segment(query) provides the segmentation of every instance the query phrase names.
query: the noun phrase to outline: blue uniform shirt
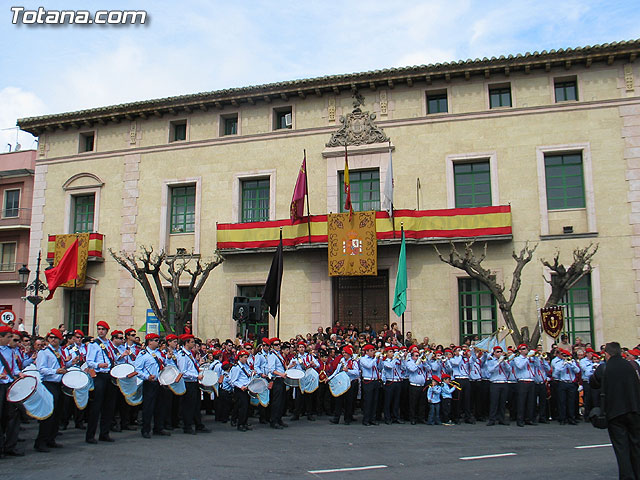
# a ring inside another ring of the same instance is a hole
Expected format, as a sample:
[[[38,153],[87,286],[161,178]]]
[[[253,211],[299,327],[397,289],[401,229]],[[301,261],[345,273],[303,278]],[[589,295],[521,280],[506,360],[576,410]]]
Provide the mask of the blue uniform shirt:
[[[240,388],[248,385],[251,377],[251,371],[248,364],[243,364],[239,362],[231,368],[229,376],[229,382],[235,387]]]
[[[340,361],[336,370],[343,371],[343,366],[347,366],[347,370],[346,372],[349,377],[351,381],[359,379],[360,375],[360,370],[357,361],[353,360],[353,358],[347,358],[343,356]]]
[[[417,364],[413,359],[409,359],[406,363],[407,370],[409,375],[409,383],[415,385],[424,386],[429,376],[429,371],[428,363],[426,364],[421,362]]]
[[[448,385],[445,383],[442,384],[441,394],[441,398],[444,399],[451,399],[454,391],[455,391],[455,387],[452,385]]]
[[[55,382],[59,383],[62,378],[62,374],[56,373],[56,370],[62,367],[66,367],[67,365],[62,356],[62,351],[60,347],[56,350],[50,345],[49,345],[38,353],[36,364],[41,375],[42,381]]]
[[[89,368],[93,369],[98,373],[108,373],[114,364],[115,360],[112,344],[109,340],[102,341],[98,336],[94,341],[88,344],[87,349],[86,361]],[[106,363],[108,367],[97,367],[101,363]]]
[[[268,355],[267,375],[273,378],[276,377],[273,373],[275,371],[284,374],[286,370],[285,360],[280,352],[273,351]]]
[[[156,382],[160,371],[160,364],[164,368],[164,363],[160,355],[159,349],[153,350],[148,347],[143,350],[140,353],[137,357],[135,363],[135,368],[138,373],[138,376],[144,380],[148,380],[149,376],[151,375],[155,376],[155,380]]]
[[[0,346],[0,353],[3,357],[9,367],[8,373],[4,365],[0,364],[3,373],[7,374],[7,378],[0,379],[0,384],[7,384],[12,382],[18,375],[20,371],[12,349],[8,346]]]
[[[489,379],[492,382],[506,382],[508,378],[510,367],[506,361],[500,361],[491,355],[486,362],[488,372],[490,376]]]
[[[534,380],[535,376],[535,372],[537,361],[536,357],[519,355],[512,361],[512,363],[515,373],[517,380]]]
[[[184,380],[190,382],[197,382],[199,373],[198,368],[198,363],[193,356],[191,352],[186,350],[187,349],[181,348],[176,356],[177,366],[180,371],[183,375]]]
[[[393,382],[402,380],[401,373],[401,363],[402,363],[399,359],[395,359],[385,359],[382,363],[383,368],[382,373],[382,378],[383,382]]]
[[[380,358],[370,357],[365,355],[359,359],[359,364],[363,379],[369,381],[373,380],[377,380],[380,378],[381,360]]]
[[[427,398],[429,403],[440,403],[441,399],[441,395],[442,387],[438,385],[434,386],[430,386],[428,389],[427,394]]]

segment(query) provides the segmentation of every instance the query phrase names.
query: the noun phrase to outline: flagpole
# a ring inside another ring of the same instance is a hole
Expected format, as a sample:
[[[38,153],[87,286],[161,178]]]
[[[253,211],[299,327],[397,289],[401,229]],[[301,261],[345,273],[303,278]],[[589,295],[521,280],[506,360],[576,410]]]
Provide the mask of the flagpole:
[[[277,306],[278,307],[277,312],[277,332],[276,337],[279,338],[280,336],[280,312],[281,308],[279,302]],[[282,244],[282,227],[280,227],[280,244]]]
[[[405,336],[405,313],[403,310],[402,315],[402,329],[403,341],[403,345],[404,345],[406,337]],[[403,222],[401,222],[401,237],[402,237],[404,229],[403,224]],[[394,233],[395,235],[395,230]]]
[[[307,204],[308,226],[308,230],[309,242],[311,245],[311,239],[310,218],[309,198],[308,181],[307,175],[306,156],[306,149],[303,149],[304,154],[305,174],[305,189]]]

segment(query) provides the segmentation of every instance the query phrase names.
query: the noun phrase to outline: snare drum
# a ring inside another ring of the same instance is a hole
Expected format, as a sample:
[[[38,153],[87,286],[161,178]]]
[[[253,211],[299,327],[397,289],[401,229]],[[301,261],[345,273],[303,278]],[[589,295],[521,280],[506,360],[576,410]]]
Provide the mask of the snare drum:
[[[339,373],[332,377],[329,381],[329,386],[331,394],[335,397],[339,397],[348,391],[350,387],[351,382],[349,377],[347,373],[343,371]]]
[[[204,370],[200,373],[204,376],[199,382],[200,389],[204,392],[211,393],[217,393],[217,389],[219,378],[218,374],[212,370]]]
[[[285,373],[286,377],[283,382],[288,386],[293,387],[300,387],[300,380],[304,377],[305,373],[301,370],[295,369],[287,369]]]
[[[118,385],[118,381],[122,379],[126,378],[136,370],[133,365],[124,363],[126,364],[115,365],[110,371],[110,374],[112,378],[112,382],[116,385]]]
[[[178,368],[172,365],[168,365],[161,371],[158,377],[158,380],[161,385],[166,386],[176,395],[183,395],[186,391],[186,386],[184,380],[180,374]]]
[[[15,381],[9,386],[6,395],[7,402],[20,403],[24,406],[26,413],[34,419],[43,420],[49,417],[53,414],[54,406],[54,400],[53,396],[45,386],[36,378],[32,376],[26,376]]]
[[[319,385],[319,375],[317,371],[312,368],[308,368],[305,373],[305,375],[300,381],[300,387],[303,393],[313,393],[318,389]]]
[[[32,376],[38,379],[38,381],[42,381],[40,372],[39,371],[35,364],[32,364],[26,367],[25,367],[22,373],[25,375]]]
[[[258,398],[260,394],[264,392],[264,391],[268,391],[268,382],[264,378],[256,377],[249,382],[247,387],[249,394],[253,397]]]
[[[74,391],[77,389],[81,390],[86,388],[89,384],[89,378],[87,374],[77,367],[69,367],[67,372],[62,377],[62,392],[69,396],[74,396]]]

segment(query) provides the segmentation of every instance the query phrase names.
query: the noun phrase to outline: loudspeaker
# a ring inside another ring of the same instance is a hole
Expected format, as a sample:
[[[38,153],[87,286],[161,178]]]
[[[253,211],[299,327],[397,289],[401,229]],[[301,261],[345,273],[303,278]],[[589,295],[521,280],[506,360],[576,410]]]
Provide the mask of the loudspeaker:
[[[233,306],[233,311],[232,315],[233,319],[237,321],[244,322],[249,319],[250,307],[250,302],[249,298],[245,297],[234,297]]]
[[[254,323],[258,323],[261,321],[262,305],[262,299],[255,299],[249,301],[249,318],[250,322]]]

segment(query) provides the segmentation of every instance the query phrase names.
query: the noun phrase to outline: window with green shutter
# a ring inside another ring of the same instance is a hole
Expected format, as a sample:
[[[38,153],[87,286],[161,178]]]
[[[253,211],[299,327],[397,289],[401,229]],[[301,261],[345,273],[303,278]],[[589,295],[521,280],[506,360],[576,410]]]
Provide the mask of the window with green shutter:
[[[469,278],[459,278],[458,283],[459,317],[460,344],[463,344],[465,337],[476,335],[480,338],[487,337],[497,330],[497,310],[495,298],[489,290],[481,283],[477,280]]]
[[[351,200],[354,211],[376,211],[380,210],[380,186],[379,169],[365,170],[350,171]],[[340,212],[344,212],[344,205],[346,197],[344,190],[344,172],[340,172]]]
[[[90,194],[88,195],[79,195],[73,197],[74,210],[73,217],[73,233],[89,233],[93,232],[95,209],[95,194]]]
[[[90,290],[78,289],[65,290],[65,294],[67,302],[67,323],[69,332],[77,329],[83,331],[87,335],[89,331],[90,299]]]
[[[250,222],[265,221],[269,220],[269,210],[270,178],[264,179],[255,179],[242,181],[242,209],[241,222]]]
[[[585,200],[583,170],[582,153],[571,153],[573,154],[551,155],[545,156],[545,171],[547,200],[548,210],[558,209],[581,208],[585,208]]]
[[[455,200],[457,208],[491,206],[491,196],[490,162],[487,159],[486,161],[467,163],[454,163]]]
[[[190,233],[195,231],[195,199],[196,189],[195,185],[190,185],[171,188],[171,202],[170,233]]]
[[[593,343],[594,339],[593,330],[593,312],[592,303],[591,280],[589,273],[580,279],[567,293],[562,299],[559,304],[563,309],[564,313],[564,327],[563,332],[569,334],[570,343],[574,344],[576,337],[580,337],[584,343]]]

